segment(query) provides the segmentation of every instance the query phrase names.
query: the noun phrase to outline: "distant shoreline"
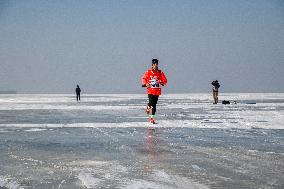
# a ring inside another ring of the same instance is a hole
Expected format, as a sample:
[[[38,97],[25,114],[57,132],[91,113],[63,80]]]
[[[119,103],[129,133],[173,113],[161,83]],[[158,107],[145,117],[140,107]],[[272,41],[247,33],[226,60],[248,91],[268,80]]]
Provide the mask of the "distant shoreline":
[[[0,91],[0,94],[17,94],[17,91],[15,90],[9,90],[5,91]]]
[[[18,93],[17,91],[10,90],[12,91],[0,91],[0,94],[8,94],[27,95],[74,95],[74,93],[27,93],[23,92]],[[243,94],[243,95],[250,94],[283,94],[284,92],[222,92],[221,95],[226,95]],[[84,93],[80,95],[82,95],[86,96],[93,95],[145,95],[145,93]],[[207,92],[193,92],[175,93],[164,93],[160,96],[175,95],[186,95],[190,94],[194,95],[203,94],[207,94],[211,95],[211,91]]]

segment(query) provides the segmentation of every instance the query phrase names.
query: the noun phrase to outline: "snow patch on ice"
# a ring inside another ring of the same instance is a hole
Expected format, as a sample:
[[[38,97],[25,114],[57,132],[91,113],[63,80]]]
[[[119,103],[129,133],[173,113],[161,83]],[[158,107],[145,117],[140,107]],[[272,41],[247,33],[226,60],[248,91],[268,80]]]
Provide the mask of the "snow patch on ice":
[[[1,187],[5,188],[3,187],[10,189],[25,189],[21,186],[15,181],[16,180],[12,178],[8,178],[1,176],[0,177],[0,187],[3,188]]]
[[[7,182],[7,178],[6,180],[5,178],[0,176],[0,187],[4,187],[8,181]]]
[[[68,162],[68,166],[101,166],[109,164],[107,163],[109,162],[101,161],[86,160],[82,160],[80,161],[73,161],[69,163]]]
[[[0,129],[0,133],[9,132],[9,131],[2,129]]]
[[[78,179],[82,182],[85,187],[90,188],[98,187],[100,185],[104,186],[106,183],[111,182],[119,182],[123,180],[128,172],[128,169],[117,162],[115,161],[111,162],[97,161],[85,161],[79,162],[75,161],[68,164],[70,166],[71,164],[71,166],[75,165],[76,169],[80,172],[78,176]],[[80,164],[80,168],[76,167]]]
[[[127,189],[162,189],[160,188],[167,189],[174,189],[174,187],[170,187],[170,188],[160,184],[149,181],[141,180],[133,180],[130,184],[122,188]]]
[[[204,169],[201,168],[197,165],[192,165],[192,168],[197,171],[200,171]]]
[[[154,178],[156,182],[155,183],[157,182],[164,185],[163,188],[177,188],[184,189],[182,188],[192,189],[190,188],[199,189],[208,189],[208,187],[193,181],[187,178],[176,175],[170,175],[164,171],[162,170],[155,170],[153,173],[152,178]]]
[[[17,155],[15,155],[11,153],[10,155],[9,153],[9,157],[10,157],[19,161],[31,162],[36,163],[41,165],[45,163],[44,162],[39,160],[34,159],[30,157],[21,157]]]
[[[155,178],[156,178],[163,181],[168,181],[170,178],[170,174],[169,176],[166,172],[159,170],[155,170],[153,173]]]
[[[87,171],[81,171],[78,176],[78,178],[86,188],[93,188],[97,186],[102,180],[98,178],[95,178],[94,176],[91,172]]]
[[[189,179],[182,177],[174,175],[169,175],[163,171],[156,170],[153,174],[151,178],[155,178],[155,181],[141,180],[136,180],[130,181],[132,182],[123,188],[128,189],[149,189],[147,188],[156,189],[162,189],[160,188],[167,189],[177,189],[175,188],[182,189],[210,189],[206,186],[189,180]]]
[[[26,130],[24,131],[31,132],[44,131],[48,129],[33,128],[31,129]]]

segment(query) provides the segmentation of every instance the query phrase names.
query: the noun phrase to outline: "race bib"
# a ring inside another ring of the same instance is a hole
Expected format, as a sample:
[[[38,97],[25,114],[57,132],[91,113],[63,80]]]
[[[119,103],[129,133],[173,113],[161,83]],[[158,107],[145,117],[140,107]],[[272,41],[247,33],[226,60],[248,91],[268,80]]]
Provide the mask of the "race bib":
[[[154,78],[150,80],[149,79],[149,83],[153,89],[154,88],[159,87],[159,82],[156,78]]]

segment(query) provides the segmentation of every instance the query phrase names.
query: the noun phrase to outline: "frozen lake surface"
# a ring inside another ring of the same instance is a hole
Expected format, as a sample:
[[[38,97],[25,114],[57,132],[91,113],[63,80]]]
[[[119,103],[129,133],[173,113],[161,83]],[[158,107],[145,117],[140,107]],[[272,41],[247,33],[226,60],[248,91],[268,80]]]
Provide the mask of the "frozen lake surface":
[[[284,93],[273,94],[261,93],[257,94],[221,94],[220,100],[235,100],[238,104],[222,105],[213,105],[211,94],[178,94],[164,95],[159,98],[156,129],[147,129],[147,117],[144,112],[147,101],[146,95],[82,95],[82,102],[76,102],[74,95],[0,95],[0,188],[18,189],[23,188],[45,189],[58,188],[72,189],[79,188],[101,188],[138,189],[142,188],[165,189],[173,189],[177,188],[186,189],[229,188],[284,188]]]

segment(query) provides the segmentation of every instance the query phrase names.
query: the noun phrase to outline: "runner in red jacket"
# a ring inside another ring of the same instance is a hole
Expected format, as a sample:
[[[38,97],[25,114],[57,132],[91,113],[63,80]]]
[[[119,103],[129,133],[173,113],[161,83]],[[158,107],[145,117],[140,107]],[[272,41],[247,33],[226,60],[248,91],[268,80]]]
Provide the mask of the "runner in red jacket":
[[[154,118],[154,116],[156,112],[156,106],[158,99],[159,95],[161,95],[161,86],[163,86],[167,84],[167,80],[165,75],[162,71],[158,69],[158,59],[152,59],[152,69],[149,70],[143,75],[142,80],[142,87],[147,87],[147,92],[149,100],[148,107],[147,105],[146,112],[147,114],[151,114],[149,113],[152,112],[149,119],[150,123],[155,123]]]

